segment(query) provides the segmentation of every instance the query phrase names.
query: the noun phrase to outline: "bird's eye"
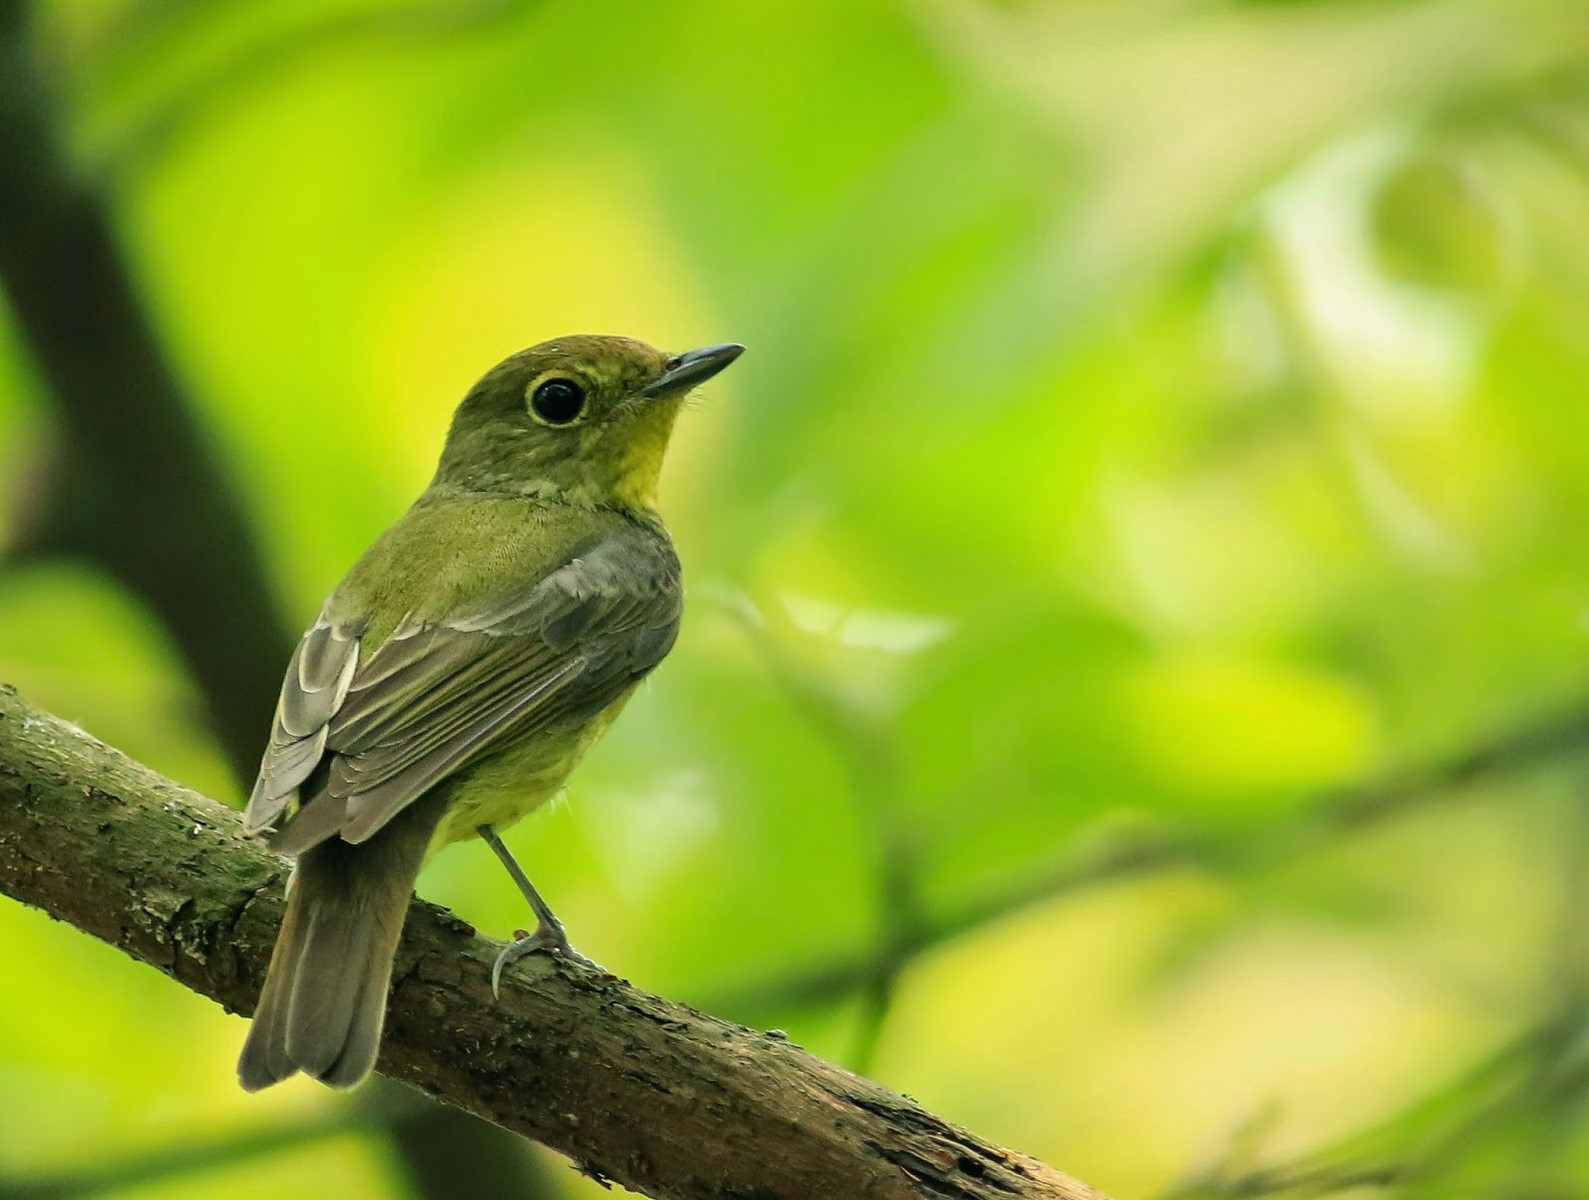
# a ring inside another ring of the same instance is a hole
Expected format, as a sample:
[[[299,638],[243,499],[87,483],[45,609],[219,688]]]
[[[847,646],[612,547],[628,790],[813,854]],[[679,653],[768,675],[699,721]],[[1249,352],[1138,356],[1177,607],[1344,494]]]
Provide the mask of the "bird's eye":
[[[585,390],[575,381],[560,377],[554,377],[539,384],[534,390],[530,399],[530,407],[534,416],[547,425],[556,426],[568,425],[576,421],[584,411],[586,400]]]

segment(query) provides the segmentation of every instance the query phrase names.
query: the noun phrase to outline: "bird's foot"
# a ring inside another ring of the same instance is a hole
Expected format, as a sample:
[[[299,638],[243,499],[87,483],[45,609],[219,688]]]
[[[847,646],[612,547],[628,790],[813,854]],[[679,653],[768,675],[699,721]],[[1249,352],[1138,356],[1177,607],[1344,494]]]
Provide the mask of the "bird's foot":
[[[521,958],[539,950],[597,970],[602,970],[598,964],[572,948],[562,924],[554,920],[550,923],[542,922],[532,934],[521,930],[515,932],[515,940],[504,947],[497,957],[493,966],[491,979],[494,998],[500,998],[500,979],[506,967]]]

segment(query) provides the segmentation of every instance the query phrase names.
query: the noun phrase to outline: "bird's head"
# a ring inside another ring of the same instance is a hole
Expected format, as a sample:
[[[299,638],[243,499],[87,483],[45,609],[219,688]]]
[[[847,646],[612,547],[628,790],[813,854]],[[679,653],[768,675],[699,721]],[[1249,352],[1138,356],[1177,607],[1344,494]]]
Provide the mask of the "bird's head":
[[[732,363],[744,350],[739,344],[716,345],[671,356],[644,343],[617,336],[576,335],[555,339],[514,354],[488,372],[470,391],[456,411],[432,487],[540,495],[576,503],[613,504],[627,509],[650,510],[653,506],[661,464],[677,412],[688,392]]]

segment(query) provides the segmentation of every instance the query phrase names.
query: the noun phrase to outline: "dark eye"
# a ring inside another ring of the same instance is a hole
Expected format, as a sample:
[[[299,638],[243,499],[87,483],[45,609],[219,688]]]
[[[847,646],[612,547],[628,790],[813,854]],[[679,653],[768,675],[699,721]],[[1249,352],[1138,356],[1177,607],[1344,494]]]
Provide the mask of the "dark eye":
[[[566,378],[550,378],[536,387],[530,399],[530,406],[534,414],[548,425],[566,425],[578,419],[585,407],[586,397],[584,390],[578,383]]]

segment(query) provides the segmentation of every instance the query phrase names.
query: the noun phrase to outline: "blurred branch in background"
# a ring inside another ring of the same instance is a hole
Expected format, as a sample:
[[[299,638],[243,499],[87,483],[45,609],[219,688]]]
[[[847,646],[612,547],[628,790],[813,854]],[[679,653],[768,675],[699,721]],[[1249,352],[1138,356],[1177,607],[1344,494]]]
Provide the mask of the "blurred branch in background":
[[[90,1196],[217,1169],[336,1137],[378,1134],[384,1126],[397,1124],[429,1107],[416,1095],[384,1095],[380,1102],[348,1104],[335,1114],[314,1113],[309,1116],[256,1127],[228,1136],[189,1139],[171,1147],[89,1166],[84,1169],[55,1175],[0,1179],[0,1196],[7,1200],[67,1200],[72,1197]]]
[[[105,569],[144,602],[164,622],[201,691],[211,725],[239,779],[252,775],[291,641],[240,499],[201,431],[140,299],[101,196],[76,175],[61,138],[51,97],[33,59],[23,0],[0,1],[0,280],[55,410],[55,439],[39,496],[27,498],[28,527],[14,531],[13,561],[63,556],[80,557]]]
[[[868,834],[876,882],[877,920],[876,951],[858,984],[863,996],[850,1067],[864,1074],[875,1056],[900,975],[924,942],[926,918],[920,892],[916,857],[918,838],[902,802],[902,779],[894,735],[888,722],[849,700],[818,671],[784,649],[789,639],[809,639],[790,621],[776,598],[766,598],[759,604],[747,597],[732,607],[764,656],[772,675],[844,764],[857,813]]]
[[[168,630],[202,694],[209,723],[239,782],[251,778],[292,641],[242,502],[197,420],[142,302],[102,195],[73,170],[49,90],[34,60],[24,0],[0,0],[0,281],[55,410],[54,439],[48,462],[28,480],[39,494],[22,498],[28,526],[12,532],[12,564],[58,556],[81,558],[104,569],[144,602]],[[414,1118],[393,1127],[393,1142],[419,1195],[450,1195],[461,1171],[505,1194],[526,1171],[520,1146],[470,1117],[437,1110],[435,1130]]]
[[[653,1196],[689,1198],[868,1195],[881,1200],[910,1200],[921,1195],[1088,1200],[1098,1194],[1027,1156],[996,1146],[927,1112],[913,1102],[819,1060],[783,1039],[722,1022],[639,991],[610,975],[547,958],[519,969],[498,1003],[491,995],[489,964],[500,948],[436,906],[416,901],[408,916],[380,1064],[382,1072],[559,1150],[593,1173]],[[0,890],[103,939],[233,1010],[251,1008],[283,909],[281,862],[243,835],[237,814],[154,773],[0,689]]]
[[[336,1138],[401,1135],[411,1126],[417,1126],[416,1139],[422,1145],[444,1145],[445,1151],[436,1165],[456,1169],[456,1155],[467,1152],[477,1129],[493,1127],[456,1109],[439,1106],[419,1093],[379,1079],[373,1086],[331,1115],[321,1112],[220,1136],[191,1138],[171,1147],[96,1164],[77,1171],[33,1177],[0,1178],[0,1200],[63,1200],[97,1195],[213,1171]],[[494,1177],[482,1186],[491,1188],[490,1194],[522,1200],[541,1200],[557,1195],[541,1166],[530,1155],[519,1155],[517,1178]],[[436,1187],[436,1178],[417,1178],[415,1155],[401,1162],[419,1195],[457,1195],[458,1176],[445,1177],[446,1187]]]
[[[368,1089],[378,1097],[385,1095],[387,1108],[396,1110],[382,1129],[375,1131],[390,1143],[397,1165],[415,1197],[451,1198],[459,1194],[460,1178],[467,1178],[471,1194],[507,1197],[513,1200],[552,1200],[562,1194],[543,1165],[534,1158],[518,1138],[469,1112],[377,1078]]]
[[[1287,1164],[1252,1166],[1253,1147],[1241,1147],[1207,1173],[1170,1193],[1168,1200],[1245,1200],[1260,1197],[1320,1197],[1397,1188],[1433,1196],[1452,1195],[1455,1179],[1463,1178],[1462,1194],[1528,1197],[1532,1200],[1574,1200],[1582,1193],[1562,1177],[1570,1168],[1573,1135],[1589,1094],[1589,978],[1583,974],[1585,921],[1589,905],[1589,803],[1577,803],[1570,837],[1564,839],[1558,973],[1550,1008],[1526,1030],[1472,1068],[1376,1128]],[[1483,1192],[1465,1172],[1474,1169],[1493,1176],[1493,1192]]]
[[[1477,744],[1444,760],[1354,788],[1327,793],[1263,827],[1200,834],[1181,830],[1153,830],[1120,835],[1107,844],[1074,847],[1050,868],[946,914],[926,914],[880,954],[853,953],[743,987],[714,999],[721,1010],[738,1013],[760,1013],[783,1006],[806,1006],[834,1002],[872,985],[881,970],[896,972],[915,957],[953,939],[1032,907],[1074,892],[1181,867],[1201,865],[1225,870],[1237,864],[1272,863],[1317,849],[1331,839],[1445,799],[1460,788],[1496,774],[1542,766],[1589,749],[1589,704],[1578,705]]]

